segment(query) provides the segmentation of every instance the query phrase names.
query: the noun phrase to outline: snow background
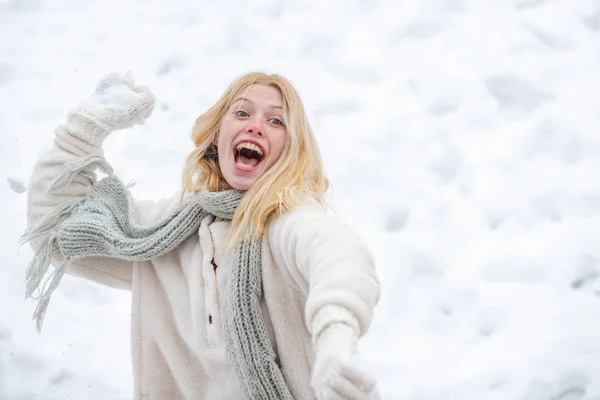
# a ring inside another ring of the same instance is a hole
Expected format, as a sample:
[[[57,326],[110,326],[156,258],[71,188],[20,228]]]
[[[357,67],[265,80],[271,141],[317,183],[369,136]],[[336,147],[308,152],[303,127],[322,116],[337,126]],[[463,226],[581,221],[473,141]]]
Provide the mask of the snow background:
[[[132,392],[129,349],[129,294],[66,276],[51,303],[41,336],[31,320],[34,302],[23,302],[24,270],[33,253],[17,241],[25,226],[25,189],[35,158],[51,145],[54,127],[63,122],[67,111],[93,92],[96,81],[110,71],[133,71],[137,81],[150,87],[158,99],[153,117],[143,126],[111,135],[105,145],[107,158],[124,181],[136,180],[133,192],[139,198],[161,198],[178,189],[184,159],[191,149],[190,132],[195,118],[208,108],[236,76],[252,70],[281,73],[292,81],[301,93],[320,144],[333,188],[330,204],[358,231],[374,252],[384,292],[371,329],[360,345],[366,366],[377,374],[383,399],[424,400],[600,400],[600,0],[352,0],[287,2],[279,1],[106,0],[98,3],[69,0],[0,0],[0,178],[0,249],[5,260],[0,264],[0,399],[129,399]]]

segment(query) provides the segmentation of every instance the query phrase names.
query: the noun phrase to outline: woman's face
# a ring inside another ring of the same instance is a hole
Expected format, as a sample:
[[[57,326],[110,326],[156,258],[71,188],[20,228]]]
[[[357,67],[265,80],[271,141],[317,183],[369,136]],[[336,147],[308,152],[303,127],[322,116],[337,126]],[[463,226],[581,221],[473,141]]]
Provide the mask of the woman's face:
[[[286,128],[283,122],[283,102],[281,94],[278,89],[267,85],[253,84],[238,94],[227,111],[221,122],[218,137],[218,145],[219,165],[222,173],[229,185],[238,190],[248,190],[262,174],[270,168],[281,156],[286,140]]]

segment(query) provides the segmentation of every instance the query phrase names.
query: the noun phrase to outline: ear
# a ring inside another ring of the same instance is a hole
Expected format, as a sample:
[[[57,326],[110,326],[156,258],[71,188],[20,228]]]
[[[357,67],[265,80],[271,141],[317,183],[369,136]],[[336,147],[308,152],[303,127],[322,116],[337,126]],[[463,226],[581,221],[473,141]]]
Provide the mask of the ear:
[[[206,157],[212,158],[218,166],[218,147],[213,142],[207,150],[205,154]]]

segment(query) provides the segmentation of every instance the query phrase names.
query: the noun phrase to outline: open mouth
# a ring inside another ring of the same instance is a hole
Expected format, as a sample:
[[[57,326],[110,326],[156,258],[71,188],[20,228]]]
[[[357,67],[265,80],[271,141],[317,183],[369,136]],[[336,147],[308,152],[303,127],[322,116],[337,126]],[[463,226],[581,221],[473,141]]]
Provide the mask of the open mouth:
[[[235,162],[238,167],[248,170],[252,170],[256,168],[264,158],[264,154],[260,148],[252,143],[245,142],[239,144],[235,150],[234,153]]]

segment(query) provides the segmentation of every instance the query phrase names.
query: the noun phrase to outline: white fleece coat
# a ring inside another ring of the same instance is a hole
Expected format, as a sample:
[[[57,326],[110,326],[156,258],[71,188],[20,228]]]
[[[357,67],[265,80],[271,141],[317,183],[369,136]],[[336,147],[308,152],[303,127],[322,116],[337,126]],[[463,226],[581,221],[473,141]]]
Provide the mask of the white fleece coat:
[[[223,297],[229,276],[231,255],[225,253],[223,242],[231,223],[223,220],[209,225],[204,221],[197,232],[168,254],[151,261],[131,262],[109,258],[91,257],[71,263],[69,273],[112,287],[131,290],[131,344],[135,399],[193,399],[228,400],[244,398],[236,375],[226,355],[221,327]],[[357,317],[362,335],[369,327],[380,290],[371,253],[353,230],[317,205],[288,213],[272,222],[262,240],[264,296],[262,303],[263,316],[282,372],[294,399],[314,399],[310,385],[312,355],[310,328],[314,317],[321,307],[331,304],[345,307]],[[90,154],[103,155],[101,148],[86,144],[59,127],[53,148],[39,158],[34,170],[28,192],[28,225],[61,203],[86,195],[90,184],[78,176],[70,186],[59,193],[48,194],[47,189],[65,163],[74,158]],[[170,209],[179,206],[179,195],[157,202],[135,202],[136,222],[142,226],[153,225]],[[47,318],[61,318],[49,307]],[[54,256],[53,263],[61,262],[58,250]]]

